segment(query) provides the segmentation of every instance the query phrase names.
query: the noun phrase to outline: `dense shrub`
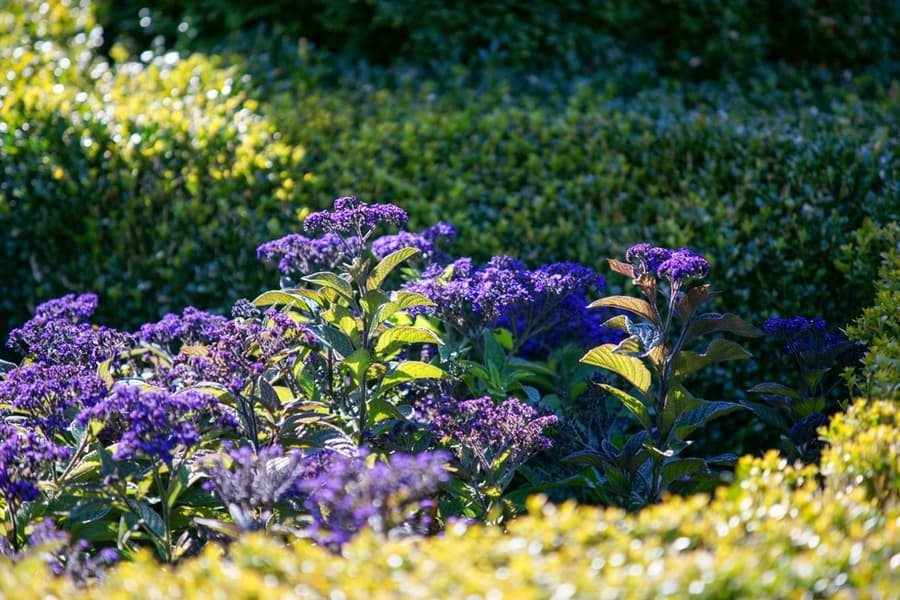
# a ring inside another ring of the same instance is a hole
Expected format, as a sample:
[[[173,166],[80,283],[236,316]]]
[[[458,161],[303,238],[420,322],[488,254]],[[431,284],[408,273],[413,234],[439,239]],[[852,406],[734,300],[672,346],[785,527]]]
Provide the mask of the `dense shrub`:
[[[720,490],[712,497],[672,498],[632,516],[620,510],[546,504],[538,497],[529,502],[530,514],[510,523],[508,528],[455,525],[444,536],[418,540],[389,540],[367,533],[350,542],[340,558],[301,540],[288,547],[261,535],[247,536],[226,551],[214,546],[170,571],[163,570],[146,554],[111,571],[103,583],[79,592],[65,579],[35,577],[40,557],[0,567],[0,590],[9,595],[116,598],[140,596],[194,598],[219,597],[226,589],[229,597],[443,597],[590,598],[727,597],[889,597],[900,583],[900,562],[897,452],[900,445],[896,403],[859,401],[846,419],[836,419],[825,433],[835,446],[824,458],[824,468],[791,466],[775,453],[741,460],[733,484]],[[860,479],[844,468],[844,455],[853,455],[853,465],[880,464],[878,497],[872,497],[870,470],[864,470]],[[884,442],[874,447],[868,438],[876,429]],[[891,449],[893,462],[883,461],[885,449]]]
[[[103,297],[101,313],[107,321],[130,326],[190,303],[224,310],[236,296],[251,294],[262,285],[253,249],[291,225],[298,198],[292,190],[292,178],[302,178],[302,148],[282,143],[273,125],[255,112],[256,102],[247,97],[247,77],[218,60],[200,55],[142,55],[141,62],[108,63],[96,51],[103,38],[90,8],[25,0],[6,5],[0,16],[0,72],[4,73],[0,102],[0,220],[4,240],[0,248],[1,324],[20,324],[36,302],[70,291],[98,290]]]
[[[148,39],[162,33],[172,43],[178,23],[191,24],[195,35],[210,41],[228,32],[250,29],[260,24],[276,25],[293,37],[304,37],[345,57],[383,63],[404,62],[437,68],[456,63],[504,68],[527,73],[560,70],[568,75],[583,74],[638,58],[650,63],[657,72],[668,75],[710,77],[748,74],[765,61],[782,61],[835,68],[857,67],[895,60],[900,12],[897,3],[872,1],[851,3],[830,0],[677,2],[658,0],[595,2],[541,0],[524,4],[510,0],[475,6],[465,2],[392,0],[340,3],[312,0],[297,2],[270,0],[249,6],[239,0],[188,2],[181,0],[105,0],[103,22],[121,28],[124,33]]]

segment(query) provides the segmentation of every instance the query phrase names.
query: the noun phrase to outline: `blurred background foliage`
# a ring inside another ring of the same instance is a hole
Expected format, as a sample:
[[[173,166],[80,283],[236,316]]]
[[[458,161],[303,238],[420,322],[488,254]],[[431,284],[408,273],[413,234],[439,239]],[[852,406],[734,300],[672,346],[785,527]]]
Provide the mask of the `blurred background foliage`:
[[[272,286],[277,275],[255,260],[258,243],[298,230],[304,212],[324,208],[336,197],[352,193],[369,202],[392,202],[409,211],[413,230],[447,219],[460,229],[454,253],[482,259],[506,252],[534,265],[553,260],[574,260],[599,269],[635,242],[691,247],[709,257],[720,310],[736,313],[759,325],[769,316],[818,316],[843,327],[873,304],[882,257],[897,247],[898,185],[898,2],[664,0],[471,4],[436,0],[304,1],[121,0],[8,0],[0,12],[0,257],[0,323],[5,331],[25,321],[37,303],[70,291],[99,292],[98,321],[128,329],[189,304],[225,313],[234,301]],[[752,349],[759,359],[704,382],[704,397],[728,400],[785,368],[762,341]],[[754,448],[744,414],[712,434],[737,452]]]

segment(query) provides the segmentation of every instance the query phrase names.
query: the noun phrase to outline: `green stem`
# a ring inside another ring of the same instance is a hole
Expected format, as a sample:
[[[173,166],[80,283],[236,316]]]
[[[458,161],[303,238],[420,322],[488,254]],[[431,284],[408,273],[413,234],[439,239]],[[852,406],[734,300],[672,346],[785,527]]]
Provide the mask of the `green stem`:
[[[162,517],[164,526],[164,537],[162,541],[164,545],[164,552],[163,561],[172,563],[172,557],[171,520],[171,516],[169,504],[169,498],[171,491],[172,475],[174,471],[170,472],[169,485],[164,488],[162,484],[162,477],[158,463],[154,467],[154,475],[160,495]]]

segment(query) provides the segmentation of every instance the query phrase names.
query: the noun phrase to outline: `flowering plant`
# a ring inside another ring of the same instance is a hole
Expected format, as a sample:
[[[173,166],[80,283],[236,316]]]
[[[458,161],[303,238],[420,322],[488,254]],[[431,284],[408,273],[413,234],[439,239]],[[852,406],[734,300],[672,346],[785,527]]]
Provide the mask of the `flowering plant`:
[[[662,492],[669,489],[695,489],[716,479],[711,466],[733,463],[737,456],[728,455],[706,458],[680,456],[690,443],[686,437],[713,419],[743,408],[739,403],[698,399],[685,388],[684,381],[703,367],[728,360],[746,359],[751,355],[737,343],[721,338],[713,339],[701,352],[687,349],[704,336],[712,333],[725,332],[743,336],[757,336],[763,333],[732,313],[697,312],[716,295],[708,284],[700,283],[709,273],[709,265],[705,258],[687,248],[673,250],[639,243],[627,250],[625,262],[610,259],[611,270],[631,278],[646,299],[612,295],[593,302],[592,307],[614,308],[625,312],[606,321],[605,325],[623,331],[627,337],[617,344],[604,344],[591,349],[581,360],[615,374],[631,386],[632,392],[607,383],[598,385],[629,410],[640,426],[640,430],[626,438],[620,447],[609,440],[602,440],[600,449],[576,453],[569,460],[600,467],[604,476],[603,485],[612,498],[628,506],[637,506],[658,501]]]

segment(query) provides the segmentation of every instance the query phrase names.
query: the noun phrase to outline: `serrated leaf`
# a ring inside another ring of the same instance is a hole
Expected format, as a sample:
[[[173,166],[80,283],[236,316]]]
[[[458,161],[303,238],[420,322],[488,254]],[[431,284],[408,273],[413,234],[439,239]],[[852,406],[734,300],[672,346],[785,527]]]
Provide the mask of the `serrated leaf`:
[[[650,304],[646,301],[641,299],[628,296],[612,296],[593,301],[587,308],[605,307],[622,309],[644,318],[655,323],[656,321],[655,315]]]
[[[712,341],[703,354],[687,351],[681,351],[675,357],[672,364],[674,377],[678,379],[683,379],[708,365],[719,362],[744,359],[753,356],[737,343],[730,340],[720,338]]]
[[[710,421],[725,415],[744,409],[744,405],[728,402],[708,402],[699,407],[685,412],[676,419],[673,430],[679,438],[684,439],[694,431],[703,426]]]
[[[651,416],[647,407],[642,401],[613,386],[606,384],[599,384],[600,387],[614,396],[637,417],[642,426],[648,431],[652,430],[652,421]]]
[[[611,350],[615,347],[611,344],[605,344],[591,350],[581,358],[581,362],[606,369],[623,377],[633,385],[645,396],[649,390],[652,380],[651,374],[641,360],[630,356],[615,354]]]
[[[749,393],[754,393],[778,395],[800,400],[801,394],[796,390],[783,384],[772,382],[766,382],[758,384],[747,391]]]
[[[309,275],[302,277],[302,280],[319,286],[323,288],[332,290],[348,300],[353,300],[353,290],[351,285],[348,281],[336,274],[326,271]]]
[[[615,272],[625,276],[631,279],[634,279],[634,270],[633,266],[629,263],[622,262],[615,259],[608,259],[608,263],[611,269]]]
[[[662,467],[662,489],[666,489],[675,481],[699,472],[707,472],[707,463],[702,458],[682,458],[666,461]]]
[[[443,344],[442,340],[433,332],[424,328],[412,326],[399,326],[385,330],[379,335],[374,348],[375,354],[381,354],[393,345],[397,344],[412,343],[424,343]]]
[[[373,289],[378,288],[392,271],[398,266],[413,256],[421,252],[418,248],[407,247],[401,248],[383,258],[375,267],[371,272],[366,283],[368,289]]]
[[[706,313],[698,317],[689,325],[684,337],[686,344],[706,334],[717,332],[724,332],[746,337],[759,337],[765,333],[736,315],[729,313],[722,314],[716,313]]]

